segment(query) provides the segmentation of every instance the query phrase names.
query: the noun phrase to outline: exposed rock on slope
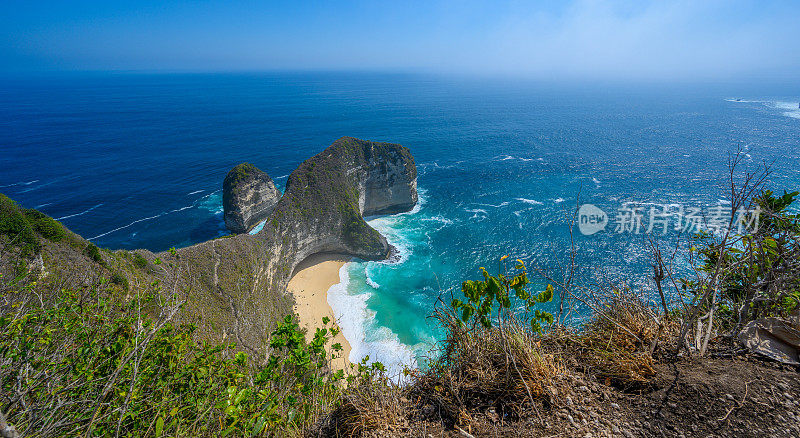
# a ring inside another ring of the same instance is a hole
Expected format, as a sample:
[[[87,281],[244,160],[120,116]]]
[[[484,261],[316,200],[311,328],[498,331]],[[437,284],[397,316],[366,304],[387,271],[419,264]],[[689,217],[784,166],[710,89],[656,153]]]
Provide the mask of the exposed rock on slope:
[[[242,163],[231,169],[224,180],[223,187],[224,220],[227,228],[234,233],[245,233],[257,224],[267,218],[280,198],[280,193],[269,176],[264,172],[249,163]]]

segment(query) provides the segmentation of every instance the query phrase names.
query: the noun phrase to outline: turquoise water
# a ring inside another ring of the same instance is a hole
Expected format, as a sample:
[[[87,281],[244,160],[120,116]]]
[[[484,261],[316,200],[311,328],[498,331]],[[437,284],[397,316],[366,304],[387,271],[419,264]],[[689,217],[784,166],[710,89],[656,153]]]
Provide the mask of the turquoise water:
[[[422,358],[439,334],[429,316],[439,294],[458,289],[461,280],[477,277],[480,265],[492,270],[499,258],[507,254],[560,276],[567,261],[570,239],[566,217],[578,201],[592,203],[610,213],[627,201],[662,204],[675,203],[706,208],[725,204],[724,177],[727,154],[741,147],[745,164],[752,168],[763,161],[774,162],[773,188],[800,188],[800,90],[796,84],[714,84],[669,86],[560,84],[456,79],[426,76],[338,73],[334,74],[189,75],[81,75],[4,80],[0,85],[0,190],[27,207],[38,208],[101,246],[158,250],[197,243],[226,233],[221,216],[221,183],[229,168],[247,160],[270,174],[280,186],[297,165],[343,135],[401,143],[409,147],[418,162],[421,205],[413,213],[369,219],[400,251],[400,259],[387,262],[352,262],[342,269],[343,282],[330,291],[329,299],[353,345],[353,358],[366,354],[393,365]],[[644,235],[614,233],[611,228],[591,236],[575,235],[582,281],[622,280],[646,292],[651,286]],[[672,242],[681,236],[670,229],[659,241]]]

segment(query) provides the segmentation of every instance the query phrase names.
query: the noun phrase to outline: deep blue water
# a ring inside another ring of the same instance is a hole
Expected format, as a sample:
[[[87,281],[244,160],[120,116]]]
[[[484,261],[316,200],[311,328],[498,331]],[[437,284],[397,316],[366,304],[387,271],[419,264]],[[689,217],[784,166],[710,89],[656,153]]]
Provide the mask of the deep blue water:
[[[423,203],[417,212],[372,221],[403,253],[402,263],[351,263],[342,271],[343,283],[331,291],[331,299],[357,355],[368,354],[390,363],[424,353],[437,332],[427,318],[438,293],[476,276],[480,265],[491,269],[499,257],[508,254],[557,273],[570,248],[566,213],[575,208],[577,196],[611,213],[626,201],[682,204],[707,208],[725,200],[723,187],[727,155],[740,147],[746,154],[743,164],[753,167],[763,161],[774,162],[771,183],[777,190],[800,188],[800,87],[758,84],[646,86],[553,84],[386,74],[299,74],[241,75],[152,75],[100,74],[3,80],[0,84],[0,190],[26,207],[38,208],[102,247],[159,250],[201,242],[225,232],[221,219],[221,183],[229,168],[247,160],[270,174],[280,186],[297,165],[343,135],[405,144],[417,159]],[[649,270],[643,236],[609,231],[590,236],[575,234],[582,276],[607,275],[647,289]],[[677,238],[671,230],[663,240]]]

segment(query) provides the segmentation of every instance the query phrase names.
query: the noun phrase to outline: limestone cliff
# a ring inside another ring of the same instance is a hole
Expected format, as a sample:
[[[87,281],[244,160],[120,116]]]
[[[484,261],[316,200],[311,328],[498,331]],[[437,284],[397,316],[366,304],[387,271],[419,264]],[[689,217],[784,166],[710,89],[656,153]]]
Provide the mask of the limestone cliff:
[[[322,152],[302,163],[289,177],[284,195],[275,206],[263,229],[255,235],[243,234],[224,239],[219,239],[179,250],[176,255],[184,262],[195,268],[194,280],[204,285],[195,289],[184,307],[185,315],[198,326],[200,332],[215,337],[221,329],[229,336],[234,336],[238,343],[255,351],[265,345],[269,324],[277,317],[275,308],[265,304],[265,300],[276,300],[286,294],[286,285],[296,266],[308,256],[323,252],[334,252],[369,260],[386,259],[393,251],[384,237],[365,222],[362,216],[410,210],[417,203],[416,166],[408,149],[400,145],[367,141],[344,136]]]
[[[270,177],[265,173],[249,163],[243,163],[234,167],[227,175],[223,183],[223,196],[224,220],[227,228],[234,233],[244,233],[269,216],[281,196]]]
[[[14,243],[20,250],[0,252],[0,274],[9,279],[19,266],[17,256],[42,259],[40,287],[102,287],[117,291],[121,298],[128,297],[128,288],[149,287],[166,297],[178,299],[183,305],[175,316],[179,322],[194,323],[197,327],[195,334],[199,339],[235,341],[238,347],[262,357],[267,350],[267,338],[276,321],[291,311],[292,297],[286,291],[286,285],[296,266],[308,256],[322,252],[334,252],[372,260],[390,257],[392,250],[386,239],[364,221],[363,216],[408,211],[417,203],[415,163],[408,149],[400,145],[367,141],[344,137],[300,165],[289,177],[285,193],[274,205],[263,229],[255,235],[238,234],[162,253],[99,250],[88,242],[62,228],[60,224],[42,222],[35,211],[19,210],[10,200],[6,203],[11,215],[0,208],[1,218],[22,217],[20,211],[28,218],[11,232],[0,222],[0,249]],[[264,177],[255,167],[248,166],[234,175],[243,191],[237,193],[244,230],[265,214],[263,195],[271,193]],[[31,244],[20,246],[20,239]]]

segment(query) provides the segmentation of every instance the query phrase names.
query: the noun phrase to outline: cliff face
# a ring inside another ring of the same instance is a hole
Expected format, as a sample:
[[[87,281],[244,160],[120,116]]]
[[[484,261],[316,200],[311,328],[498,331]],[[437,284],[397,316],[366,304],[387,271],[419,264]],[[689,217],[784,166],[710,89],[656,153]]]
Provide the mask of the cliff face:
[[[194,288],[184,307],[185,316],[199,327],[197,331],[210,337],[218,337],[221,331],[240,345],[256,351],[265,345],[271,322],[282,316],[281,309],[269,304],[281,301],[286,294],[286,286],[297,265],[310,255],[323,252],[333,252],[370,260],[386,259],[393,250],[384,237],[365,222],[362,216],[407,211],[413,208],[417,201],[415,162],[408,149],[400,145],[367,141],[344,136],[322,152],[304,162],[289,176],[285,193],[276,204],[263,229],[255,235],[243,234],[208,242],[179,250],[176,255],[195,272],[193,279],[203,286]]]
[[[269,216],[281,196],[270,177],[265,173],[249,163],[243,163],[234,167],[227,175],[223,184],[223,195],[224,217],[226,228],[235,233],[246,233],[254,226]]]
[[[416,168],[413,159],[408,150],[400,145],[365,141],[347,137],[338,140],[326,150],[303,163],[289,176],[286,193],[279,202],[271,219],[273,227],[266,226],[259,237],[268,236],[271,231],[290,238],[297,263],[312,254],[320,252],[338,252],[369,260],[387,258],[391,250],[384,237],[363,221],[363,216],[409,211],[417,203],[416,178]]]

